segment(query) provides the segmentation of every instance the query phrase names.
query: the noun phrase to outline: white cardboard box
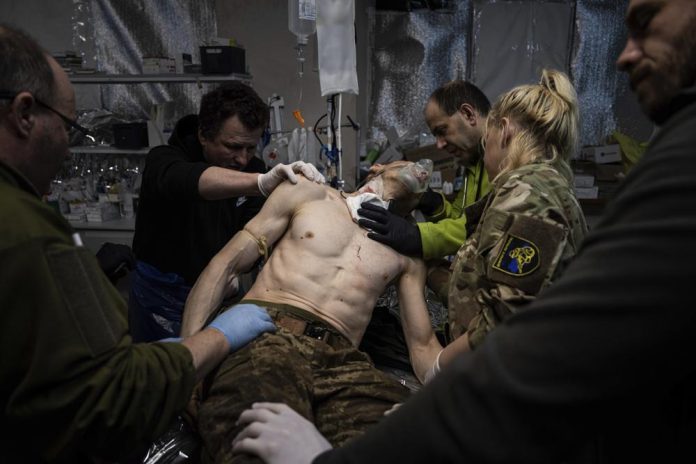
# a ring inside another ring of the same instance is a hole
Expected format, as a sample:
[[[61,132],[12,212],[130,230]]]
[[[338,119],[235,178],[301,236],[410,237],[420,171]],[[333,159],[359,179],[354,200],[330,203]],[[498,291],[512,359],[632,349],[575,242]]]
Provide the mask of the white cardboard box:
[[[581,174],[574,174],[574,187],[590,187],[594,186],[595,177],[591,175]]]
[[[620,146],[616,143],[611,145],[585,147],[581,150],[581,159],[593,161],[598,164],[621,162],[621,155]]]

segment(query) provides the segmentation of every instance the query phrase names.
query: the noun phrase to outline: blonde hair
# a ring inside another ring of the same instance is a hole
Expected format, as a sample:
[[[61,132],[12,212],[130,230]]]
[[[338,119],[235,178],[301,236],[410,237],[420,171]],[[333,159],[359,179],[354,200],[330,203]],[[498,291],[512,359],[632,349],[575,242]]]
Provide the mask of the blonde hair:
[[[511,139],[506,157],[500,167],[500,174],[539,160],[549,163],[560,169],[561,173],[570,179],[571,175],[569,161],[577,149],[578,144],[579,120],[577,94],[568,77],[560,71],[544,69],[539,84],[518,86],[501,96],[492,107],[486,122],[486,132],[492,125],[502,127],[502,118],[509,118],[518,129]]]

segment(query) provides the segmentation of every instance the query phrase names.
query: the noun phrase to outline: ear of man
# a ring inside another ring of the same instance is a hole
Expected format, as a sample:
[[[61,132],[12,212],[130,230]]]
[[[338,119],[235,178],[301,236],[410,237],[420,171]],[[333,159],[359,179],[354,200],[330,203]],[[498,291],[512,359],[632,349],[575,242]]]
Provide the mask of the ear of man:
[[[36,104],[35,100],[31,93],[27,92],[20,92],[13,100],[9,107],[7,117],[13,130],[14,130],[17,136],[24,139],[29,138],[31,131],[36,123],[36,117],[33,111]]]
[[[470,104],[466,103],[462,103],[458,110],[460,114],[471,126],[475,126],[477,123],[477,111]]]

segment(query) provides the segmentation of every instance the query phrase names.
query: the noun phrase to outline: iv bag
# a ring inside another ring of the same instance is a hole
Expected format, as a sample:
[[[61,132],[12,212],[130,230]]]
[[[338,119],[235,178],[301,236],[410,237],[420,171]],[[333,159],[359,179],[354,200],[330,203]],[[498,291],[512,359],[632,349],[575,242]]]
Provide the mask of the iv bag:
[[[356,58],[355,29],[354,23],[355,11],[354,0],[317,0],[317,33],[320,83],[322,96],[339,93],[345,93],[358,94],[358,88]]]
[[[297,36],[298,44],[307,44],[307,38],[316,32],[316,0],[288,0],[288,26],[290,31]]]

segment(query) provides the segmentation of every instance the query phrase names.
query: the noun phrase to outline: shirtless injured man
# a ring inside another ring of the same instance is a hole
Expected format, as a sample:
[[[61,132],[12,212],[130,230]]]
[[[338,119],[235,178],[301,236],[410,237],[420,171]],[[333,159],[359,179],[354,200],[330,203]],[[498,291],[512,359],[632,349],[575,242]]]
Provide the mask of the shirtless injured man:
[[[357,349],[369,322],[376,301],[390,283],[396,283],[400,303],[402,324],[415,374],[422,382],[434,356],[441,348],[432,330],[424,298],[425,267],[421,260],[405,256],[367,237],[368,231],[357,225],[357,211],[365,201],[378,203],[405,217],[416,205],[429,180],[430,169],[427,164],[399,161],[378,168],[359,191],[348,194],[302,179],[295,187],[284,183],[270,195],[262,209],[211,261],[199,278],[189,297],[183,317],[182,337],[198,331],[213,312],[217,310],[235,277],[248,270],[273,246],[273,251],[241,303],[253,303],[267,308],[277,327],[276,333],[267,333],[228,357],[205,383],[198,413],[198,429],[204,444],[203,460],[210,462],[255,462],[249,455],[232,455],[233,439],[241,429],[236,424],[239,414],[256,401],[284,402],[313,422],[333,446],[339,446],[379,421],[394,404],[405,400],[409,393],[405,387],[374,367],[369,357]]]

